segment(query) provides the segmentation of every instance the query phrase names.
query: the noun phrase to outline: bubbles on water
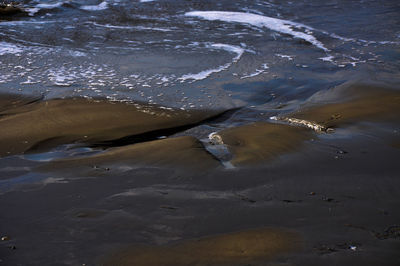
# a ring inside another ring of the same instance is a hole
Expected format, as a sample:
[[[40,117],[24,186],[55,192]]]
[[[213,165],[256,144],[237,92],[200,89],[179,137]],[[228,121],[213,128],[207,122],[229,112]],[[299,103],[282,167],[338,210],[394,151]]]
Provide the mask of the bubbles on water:
[[[0,55],[11,54],[15,55],[16,56],[21,56],[21,54],[23,51],[23,50],[20,46],[10,43],[4,42],[0,42]]]

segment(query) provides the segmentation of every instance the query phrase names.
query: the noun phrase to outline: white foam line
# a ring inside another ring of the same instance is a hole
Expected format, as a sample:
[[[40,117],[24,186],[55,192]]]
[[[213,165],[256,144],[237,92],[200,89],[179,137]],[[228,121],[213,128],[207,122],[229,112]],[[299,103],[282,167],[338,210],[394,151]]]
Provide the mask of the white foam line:
[[[205,46],[208,48],[212,48],[221,49],[230,52],[235,53],[238,55],[232,59],[234,60],[232,61],[236,62],[240,59],[243,54],[245,50],[242,48],[238,46],[236,46],[225,44],[218,43],[216,44],[212,44]]]
[[[170,32],[173,30],[164,28],[152,27],[137,26],[133,29],[144,30],[160,31],[165,32]]]
[[[247,24],[258,27],[264,27],[275,31],[293,36],[294,38],[298,38],[304,40],[325,51],[330,51],[324,45],[313,36],[310,31],[314,29],[306,25],[286,20],[278,19],[251,13],[238,12],[216,11],[194,11],[185,13],[185,16],[196,17],[202,18],[208,20],[214,21],[215,20],[229,22],[234,22],[238,23]],[[293,28],[302,29],[308,30],[308,34],[303,32],[294,30]]]
[[[96,5],[85,5],[80,7],[80,9],[82,9],[88,11],[95,11],[104,10],[108,8],[108,3],[105,1],[101,2],[100,4]]]
[[[190,79],[191,79],[195,81],[197,80],[201,80],[205,79],[211,75],[211,74],[220,72],[227,69],[231,66],[231,63],[227,63],[227,64],[217,67],[219,68],[205,70],[200,72],[196,74],[192,74],[192,73],[184,75],[177,79],[183,82]]]
[[[349,42],[359,42],[367,44],[379,44],[383,45],[388,44],[400,44],[400,42],[396,41],[372,41],[368,40],[360,39],[349,38],[338,35],[334,33],[330,33],[325,31],[320,31],[323,33],[330,36],[330,37],[344,41]]]
[[[266,69],[268,69],[268,68],[265,63],[263,66],[263,69],[256,69],[254,73],[248,74],[241,77],[240,78],[240,79],[244,79],[254,77],[259,75],[265,73]],[[264,67],[265,66],[267,67]]]
[[[216,11],[193,11],[185,14],[185,16],[191,16],[198,17],[209,20],[216,20],[228,22],[234,22],[252,25],[258,27],[265,27],[275,31],[291,35],[291,36],[302,39],[310,43],[327,52],[330,51],[326,47],[311,34],[311,31],[317,31],[330,36],[330,37],[349,42],[360,42],[368,44],[399,44],[399,42],[393,41],[372,41],[360,39],[349,38],[337,35],[337,34],[328,32],[323,30],[319,30],[303,24],[294,22],[292,21],[279,19],[251,13],[238,12]],[[303,32],[293,30],[293,28],[301,29],[305,29],[305,33]]]
[[[48,4],[44,3],[38,4],[35,6],[36,8],[45,9],[51,9],[60,7],[65,3],[63,2],[55,2],[57,3]]]
[[[9,26],[15,26],[27,24],[45,24],[54,23],[57,21],[34,21],[30,20],[32,21],[4,21],[0,22],[0,26],[6,25]]]
[[[218,44],[210,44],[206,45],[206,48],[217,49],[221,49],[229,52],[236,53],[236,55],[232,60],[232,62],[227,63],[214,69],[208,69],[195,74],[192,73],[184,75],[177,79],[183,82],[190,79],[196,81],[205,79],[211,75],[211,74],[220,72],[228,69],[232,64],[237,62],[241,57],[243,54],[245,50],[239,46],[235,46],[226,44],[216,43]]]
[[[99,24],[95,22],[87,22],[85,23],[96,25],[94,26],[107,28],[114,29],[133,29],[133,27],[131,26],[119,26],[107,24]]]
[[[121,26],[106,24],[99,24],[95,22],[86,22],[92,24],[98,27],[100,27],[112,29],[118,29],[137,30],[150,30],[155,31],[168,32],[173,31],[173,30],[165,28],[152,27],[138,26]]]
[[[293,60],[293,57],[289,55],[279,54],[274,54],[279,57],[284,58],[291,61]]]
[[[32,16],[34,15],[42,9],[53,9],[61,7],[65,2],[63,0],[62,2],[50,3],[40,3],[33,7],[29,8],[25,8],[25,12],[26,10],[30,16]]]
[[[325,62],[330,62],[334,64],[334,59],[333,61],[334,57],[334,56],[329,55],[325,57],[317,58]]]

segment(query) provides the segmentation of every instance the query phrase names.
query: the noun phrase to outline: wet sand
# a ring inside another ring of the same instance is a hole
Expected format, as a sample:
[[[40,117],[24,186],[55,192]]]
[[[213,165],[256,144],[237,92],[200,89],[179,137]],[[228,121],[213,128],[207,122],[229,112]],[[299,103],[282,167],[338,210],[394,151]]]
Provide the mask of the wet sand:
[[[233,169],[229,169],[207,150],[207,143],[203,143],[194,136],[172,137],[157,140],[142,138],[145,133],[174,128],[177,132],[185,125],[192,125],[219,113],[215,112],[162,111],[156,106],[142,112],[133,106],[83,100],[21,101],[13,106],[4,101],[0,125],[10,130],[0,132],[1,151],[13,150],[14,155],[0,158],[1,187],[0,202],[0,231],[4,240],[0,242],[0,258],[3,265],[285,265],[399,265],[400,233],[400,194],[398,134],[398,89],[351,84],[314,95],[297,112],[280,115],[310,121],[334,128],[332,132],[317,132],[309,128],[280,121],[262,121],[218,131],[232,156]],[[20,153],[37,151],[77,141],[81,145],[101,145],[103,152],[50,161],[33,161]],[[134,144],[126,136],[142,135]],[[19,130],[24,124],[28,131]],[[20,141],[30,140],[26,145]]]
[[[46,174],[36,172],[37,180],[35,184],[22,186],[0,196],[1,220],[1,231],[3,235],[9,236],[10,240],[0,242],[1,258],[7,265],[29,264],[34,265],[129,265],[129,261],[139,260],[137,265],[146,265],[146,256],[150,256],[155,265],[168,265],[173,261],[184,266],[188,257],[198,262],[187,265],[233,265],[237,264],[267,265],[398,265],[399,238],[398,234],[399,208],[398,150],[363,137],[357,141],[347,139],[325,143],[335,147],[317,143],[308,145],[302,151],[269,163],[260,168],[239,168],[235,170],[188,171],[184,174],[172,168],[119,168],[83,170],[79,167],[63,168]],[[291,242],[278,232],[276,236],[284,242],[274,241],[278,248],[270,247],[271,231],[259,233],[261,244],[248,240],[242,242],[237,254],[225,256],[225,244],[209,253],[207,247],[212,244],[196,245],[196,239],[220,240],[214,237],[222,234],[237,240],[238,235],[232,232],[252,230],[264,226],[293,232],[301,237],[300,249],[292,249]],[[249,257],[240,259],[242,249],[249,250]],[[266,247],[259,253],[253,250],[259,247]],[[141,250],[142,245],[148,246]]]
[[[18,154],[34,150],[45,150],[63,144],[79,143],[94,144],[110,141],[116,141],[121,138],[146,134],[146,138],[157,130],[158,136],[163,136],[161,130],[166,130],[165,134],[171,134],[170,130],[183,126],[192,125],[223,112],[218,110],[211,111],[187,111],[161,108],[157,106],[138,103],[134,104],[114,103],[101,99],[89,100],[81,98],[71,98],[67,99],[57,99],[45,101],[37,101],[32,103],[27,100],[19,100],[21,105],[0,112],[0,127],[4,129],[0,133],[0,156]],[[1,100],[0,103],[8,101],[9,95],[5,100]],[[2,103],[2,108],[6,108],[8,105]]]
[[[0,94],[0,112],[8,111],[7,112],[8,114],[12,113],[14,109],[22,106],[25,105],[41,100],[42,97],[38,96],[39,97],[26,96],[14,94]]]
[[[391,124],[400,124],[400,92],[392,88],[354,83],[346,83],[338,87],[315,94],[297,111],[271,120],[267,122],[258,122],[223,130],[217,133],[221,138],[221,142],[227,146],[233,157],[231,164],[238,166],[247,166],[264,163],[283,154],[292,152],[300,149],[304,141],[318,138],[317,134],[329,134],[334,132],[335,128],[344,128],[364,122],[375,122]],[[400,137],[395,134],[386,140],[395,148]]]
[[[213,169],[219,166],[219,161],[208,152],[200,141],[193,137],[187,136],[182,137],[170,138],[129,145],[121,147],[109,149],[99,154],[88,157],[59,160],[49,163],[40,168],[43,171],[56,171],[62,168],[81,167],[88,169],[98,168],[101,169],[110,169],[116,167],[121,164],[128,164],[133,167],[169,167],[174,166],[182,168],[184,170],[191,169],[196,169],[205,171],[208,169]]]
[[[274,257],[299,249],[301,245],[301,238],[296,234],[277,229],[265,229],[251,230],[220,235],[182,242],[176,245],[153,247],[133,247],[122,252],[115,254],[109,258],[105,265],[174,265],[240,265],[269,260]]]
[[[387,88],[380,86],[375,86],[359,84],[346,84],[322,93],[318,93],[312,97],[311,102],[317,100],[314,104],[306,105],[300,110],[292,115],[296,118],[310,120],[328,127],[336,127],[364,121],[381,122],[400,122],[399,109],[400,111],[400,92],[392,88]]]
[[[263,122],[256,122],[256,123],[224,130],[219,133],[223,141],[228,147],[233,154],[234,158],[231,161],[233,165],[249,165],[262,162],[263,163],[275,158],[280,155],[288,152],[292,152],[300,148],[304,141],[311,138],[312,132],[302,128],[297,128],[289,125],[275,124]]]

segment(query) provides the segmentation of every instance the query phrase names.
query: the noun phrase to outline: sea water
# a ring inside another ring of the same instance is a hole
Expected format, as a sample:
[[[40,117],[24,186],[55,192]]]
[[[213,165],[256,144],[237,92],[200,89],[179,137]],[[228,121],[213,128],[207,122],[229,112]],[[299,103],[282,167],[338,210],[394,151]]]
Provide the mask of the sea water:
[[[0,17],[0,93],[41,94],[47,99],[73,96],[106,98],[115,101],[141,101],[184,109],[198,109],[244,107],[266,113],[272,104],[297,105],[317,91],[330,88],[346,81],[369,78],[398,84],[400,64],[400,4],[396,1],[352,1],[342,0],[260,1],[210,1],[146,0],[66,1],[52,0],[48,1],[26,0],[19,4],[27,13]]]

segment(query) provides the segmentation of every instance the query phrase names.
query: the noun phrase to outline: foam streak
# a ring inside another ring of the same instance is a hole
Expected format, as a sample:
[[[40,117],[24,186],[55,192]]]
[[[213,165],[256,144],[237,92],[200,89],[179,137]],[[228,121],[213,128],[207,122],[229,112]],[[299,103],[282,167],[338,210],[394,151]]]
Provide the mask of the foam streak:
[[[217,20],[218,21],[233,22],[252,25],[252,26],[268,28],[268,29],[293,36],[295,38],[301,39],[308,42],[321,49],[327,52],[329,50],[309,32],[314,29],[306,25],[286,20],[278,19],[260,15],[249,13],[238,12],[216,11],[193,11],[185,14],[184,16],[197,17],[213,21]],[[298,31],[293,28],[300,29],[305,29],[306,32]]]

